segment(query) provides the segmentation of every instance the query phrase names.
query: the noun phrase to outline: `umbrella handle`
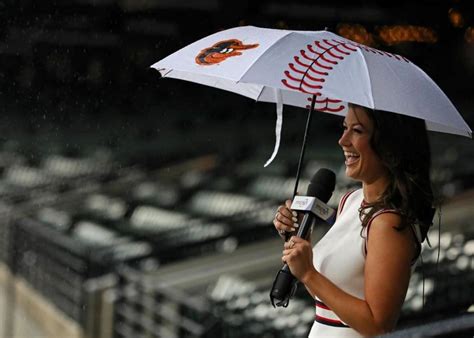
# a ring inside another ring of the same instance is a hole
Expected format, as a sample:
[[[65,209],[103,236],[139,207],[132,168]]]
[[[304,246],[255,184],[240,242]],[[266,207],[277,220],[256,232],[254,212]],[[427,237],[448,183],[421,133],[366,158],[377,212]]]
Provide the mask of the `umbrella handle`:
[[[307,120],[305,130],[302,147],[301,148],[298,165],[296,176],[296,180],[293,195],[293,200],[296,195],[298,190],[298,185],[300,177],[301,172],[302,164],[304,157],[307,140],[307,137],[311,122],[312,117],[312,113],[314,110],[316,99],[316,95],[312,96],[311,106],[309,107]]]

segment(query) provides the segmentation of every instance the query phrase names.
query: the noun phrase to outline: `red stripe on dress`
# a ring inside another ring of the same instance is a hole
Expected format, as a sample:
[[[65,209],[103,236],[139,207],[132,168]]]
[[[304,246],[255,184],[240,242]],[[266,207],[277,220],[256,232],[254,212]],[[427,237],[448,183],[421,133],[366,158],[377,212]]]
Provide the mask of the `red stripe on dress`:
[[[321,324],[330,326],[334,327],[345,328],[349,328],[349,326],[340,321],[327,318],[317,315],[315,315],[315,321]]]
[[[338,319],[334,319],[319,315],[318,314],[316,309],[315,320],[315,321],[319,323],[336,327],[345,327],[347,328],[348,326]],[[315,307],[330,311],[334,313],[333,311],[322,302],[316,299],[315,300]]]
[[[398,210],[394,209],[384,209],[377,211],[371,218],[368,222],[367,225],[366,237],[365,241],[364,246],[365,255],[367,255],[367,242],[368,244],[370,226],[373,220],[378,216],[384,213],[389,213],[400,214]]]
[[[319,307],[323,309],[333,311],[323,303],[319,301],[316,301],[315,304],[316,307]]]
[[[336,324],[341,324],[343,323],[339,320],[329,318],[321,316],[316,314],[315,316],[316,318],[317,319],[329,322]]]
[[[344,194],[340,201],[338,211],[338,216],[341,213],[347,199],[351,194],[357,190],[357,189],[348,192]]]

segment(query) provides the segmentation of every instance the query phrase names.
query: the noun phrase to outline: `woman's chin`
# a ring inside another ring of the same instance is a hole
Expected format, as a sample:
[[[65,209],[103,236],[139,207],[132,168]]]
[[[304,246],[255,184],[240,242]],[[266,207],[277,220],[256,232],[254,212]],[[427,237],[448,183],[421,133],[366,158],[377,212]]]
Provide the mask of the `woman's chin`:
[[[345,173],[347,177],[352,179],[357,180],[358,174],[357,176],[357,172],[354,167],[348,166],[346,164],[346,168]]]

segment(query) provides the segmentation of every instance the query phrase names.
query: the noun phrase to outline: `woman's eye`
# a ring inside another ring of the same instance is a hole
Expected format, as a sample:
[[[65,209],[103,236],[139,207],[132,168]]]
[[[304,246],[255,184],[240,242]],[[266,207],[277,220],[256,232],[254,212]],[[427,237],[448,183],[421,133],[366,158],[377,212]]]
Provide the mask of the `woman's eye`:
[[[358,134],[361,134],[362,132],[362,130],[360,129],[354,128],[353,131]]]

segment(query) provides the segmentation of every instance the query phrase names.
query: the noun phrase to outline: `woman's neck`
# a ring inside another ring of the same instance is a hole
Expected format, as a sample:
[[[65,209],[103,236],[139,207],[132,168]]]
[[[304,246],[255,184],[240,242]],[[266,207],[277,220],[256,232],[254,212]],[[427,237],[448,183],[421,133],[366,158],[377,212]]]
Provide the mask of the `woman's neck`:
[[[385,176],[381,176],[381,177],[369,183],[365,182],[363,182],[363,189],[364,201],[368,203],[372,203],[376,201],[382,196],[386,189],[389,184],[389,179]]]

